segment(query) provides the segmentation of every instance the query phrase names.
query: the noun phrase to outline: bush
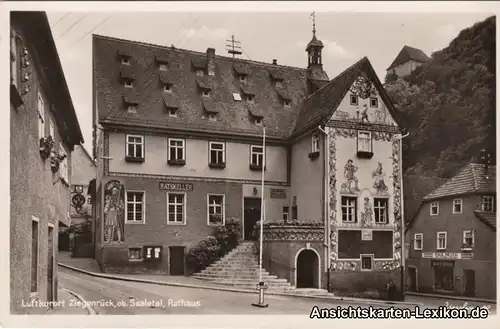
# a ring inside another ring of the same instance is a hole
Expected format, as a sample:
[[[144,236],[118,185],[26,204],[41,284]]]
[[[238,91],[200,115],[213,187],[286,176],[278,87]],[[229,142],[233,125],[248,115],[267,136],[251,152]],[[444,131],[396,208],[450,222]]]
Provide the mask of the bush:
[[[226,220],[225,226],[216,227],[214,234],[203,239],[199,244],[188,251],[186,258],[187,265],[191,273],[199,272],[211,264],[224,256],[230,251],[235,248],[240,240],[241,232],[241,226],[240,222],[234,219]]]

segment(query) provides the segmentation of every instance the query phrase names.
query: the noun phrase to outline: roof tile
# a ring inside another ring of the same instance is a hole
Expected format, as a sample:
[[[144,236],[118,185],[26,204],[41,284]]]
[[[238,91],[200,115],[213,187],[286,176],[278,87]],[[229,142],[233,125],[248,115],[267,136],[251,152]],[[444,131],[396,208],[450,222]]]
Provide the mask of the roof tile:
[[[235,63],[234,62],[233,67],[237,74],[242,75],[249,75],[251,72],[250,66],[246,64],[240,63]]]
[[[476,210],[474,211],[475,215],[486,224],[491,227],[494,231],[496,231],[497,223],[497,216],[496,212],[484,212]]]
[[[389,70],[401,64],[403,64],[411,60],[417,61],[423,63],[428,62],[429,58],[422,50],[412,47],[407,46],[405,45],[400,52],[396,57],[392,64],[386,69]]]
[[[219,113],[219,109],[216,102],[215,102],[211,99],[203,99],[202,101],[205,111],[209,114],[217,114]]]
[[[120,71],[120,77],[123,79],[128,79],[133,80],[135,79],[135,75],[133,69],[130,67],[122,67]]]
[[[177,96],[171,93],[163,93],[162,98],[167,109],[178,109],[180,106],[180,101]]]

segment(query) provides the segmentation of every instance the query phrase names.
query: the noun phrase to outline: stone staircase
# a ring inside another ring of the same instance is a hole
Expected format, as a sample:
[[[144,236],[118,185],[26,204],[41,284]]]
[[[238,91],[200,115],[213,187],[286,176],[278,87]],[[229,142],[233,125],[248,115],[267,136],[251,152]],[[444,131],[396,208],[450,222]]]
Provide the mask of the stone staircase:
[[[221,259],[215,262],[200,272],[193,275],[192,277],[203,280],[207,280],[217,284],[233,286],[234,288],[249,289],[255,290],[259,280],[259,271],[258,258],[254,253],[254,246],[253,242],[241,242],[238,246]],[[262,269],[262,279],[268,287],[266,291],[294,293],[309,295],[323,295],[327,294],[327,290],[317,289],[296,289],[285,279],[281,279],[274,275],[272,275],[264,269]]]

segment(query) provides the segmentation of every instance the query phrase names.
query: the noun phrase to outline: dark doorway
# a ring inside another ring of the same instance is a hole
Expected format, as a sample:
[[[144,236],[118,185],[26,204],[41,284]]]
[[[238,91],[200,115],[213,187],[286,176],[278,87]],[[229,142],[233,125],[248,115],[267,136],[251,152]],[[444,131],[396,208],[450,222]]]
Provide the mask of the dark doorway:
[[[417,290],[417,272],[416,268],[412,267],[408,267],[408,279],[407,288],[409,291],[416,292]]]
[[[185,271],[185,247],[183,246],[173,246],[169,247],[169,260],[170,272],[169,270],[170,275],[184,275]]]
[[[47,301],[54,301],[54,235],[54,228],[50,226],[48,228],[48,247],[47,270]]]
[[[253,232],[255,224],[261,219],[261,198],[244,198],[244,240],[256,240],[258,236],[254,236]]]
[[[318,275],[318,268],[319,260],[317,254],[312,250],[302,250],[299,254],[297,258],[296,270],[297,274],[296,288],[319,288]]]
[[[464,276],[465,284],[464,295],[468,297],[475,297],[475,270],[471,269],[464,269]]]

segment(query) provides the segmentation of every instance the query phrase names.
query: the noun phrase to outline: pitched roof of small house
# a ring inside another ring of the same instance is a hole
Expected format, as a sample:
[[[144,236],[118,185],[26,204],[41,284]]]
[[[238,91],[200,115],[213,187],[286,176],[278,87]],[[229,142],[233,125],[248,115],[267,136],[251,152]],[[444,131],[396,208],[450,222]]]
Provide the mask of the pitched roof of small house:
[[[403,176],[404,202],[404,212],[405,222],[409,222],[416,216],[425,196],[446,182],[447,180],[443,178],[435,177],[430,177],[414,174],[408,174]]]
[[[495,231],[496,231],[496,228],[497,216],[496,212],[485,212],[477,210],[474,211],[474,212],[477,218],[478,218]]]
[[[416,48],[405,45],[396,57],[392,64],[386,69],[389,70],[397,66],[405,63],[411,60],[412,60],[423,63],[427,62],[430,58],[421,50]]]
[[[425,201],[446,197],[471,193],[496,193],[496,165],[489,165],[487,172],[485,165],[476,163],[470,163],[463,168],[453,177],[446,181],[446,182],[424,197]]]

